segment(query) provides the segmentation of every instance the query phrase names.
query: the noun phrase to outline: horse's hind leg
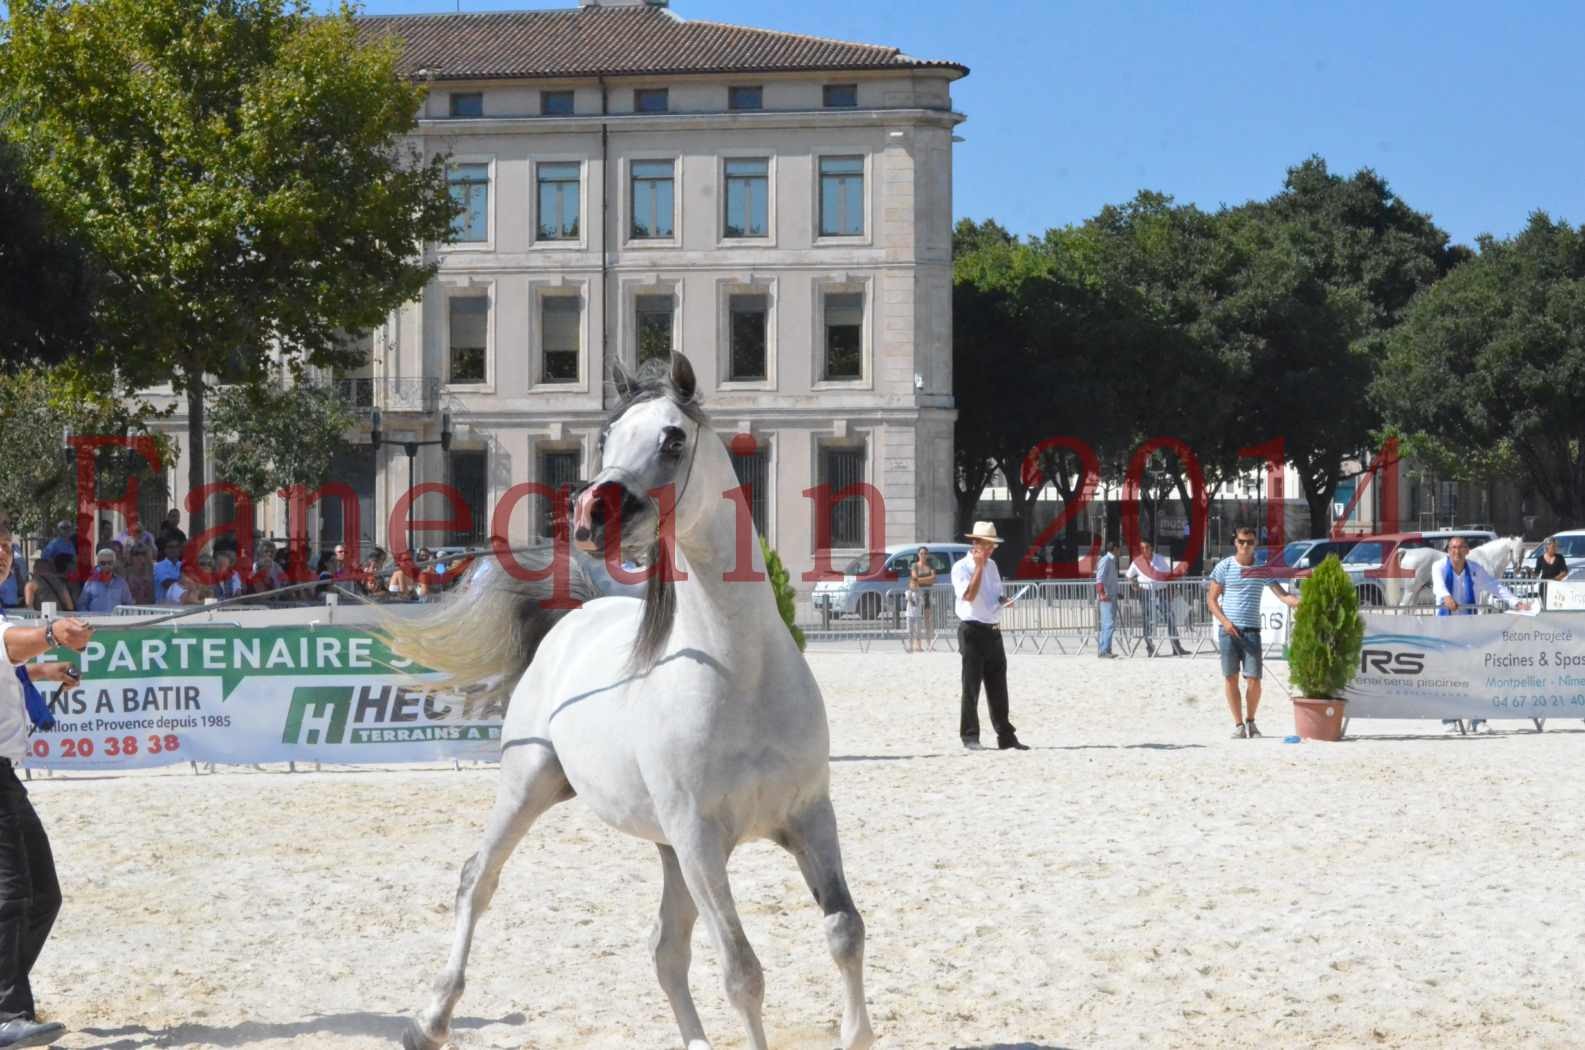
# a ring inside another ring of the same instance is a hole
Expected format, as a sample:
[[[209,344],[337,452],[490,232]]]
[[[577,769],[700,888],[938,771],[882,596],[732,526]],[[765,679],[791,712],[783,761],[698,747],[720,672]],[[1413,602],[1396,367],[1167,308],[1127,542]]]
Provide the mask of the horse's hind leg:
[[[690,822],[672,841],[687,888],[708,925],[722,955],[726,996],[746,1024],[751,1050],[768,1050],[761,1017],[764,992],[763,970],[748,941],[735,906],[727,875],[726,864],[731,845],[719,825],[709,821]]]
[[[651,943],[658,980],[669,1000],[687,1050],[708,1050],[708,1044],[689,988],[688,977],[691,960],[691,936],[699,912],[689,893],[674,848],[663,844],[658,846],[663,864],[663,896]]]
[[[464,863],[457,895],[454,938],[445,969],[435,983],[431,1001],[404,1033],[403,1044],[408,1050],[437,1050],[447,1039],[452,1012],[464,989],[464,973],[475,926],[494,894],[503,865],[535,820],[553,805],[573,795],[557,758],[545,743],[535,741],[508,749],[503,755],[495,803],[487,823],[480,849]]]
[[[829,800],[822,798],[794,820],[787,830],[783,844],[795,857],[817,903],[822,909],[829,948],[844,981],[845,998],[841,1031],[842,1050],[866,1050],[875,1040],[867,1010],[863,983],[864,923],[851,898],[844,876],[834,811]]]

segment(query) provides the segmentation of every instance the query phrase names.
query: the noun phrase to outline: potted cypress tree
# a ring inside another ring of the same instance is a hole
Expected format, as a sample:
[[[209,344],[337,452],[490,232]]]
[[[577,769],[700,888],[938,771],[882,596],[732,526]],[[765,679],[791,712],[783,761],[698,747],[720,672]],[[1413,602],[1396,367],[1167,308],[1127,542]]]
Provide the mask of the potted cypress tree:
[[[1346,701],[1342,695],[1357,671],[1364,630],[1358,607],[1358,594],[1335,554],[1328,557],[1301,586],[1301,602],[1295,611],[1289,650],[1289,671],[1295,694],[1293,698],[1297,734],[1303,739],[1329,741],[1341,740]]]

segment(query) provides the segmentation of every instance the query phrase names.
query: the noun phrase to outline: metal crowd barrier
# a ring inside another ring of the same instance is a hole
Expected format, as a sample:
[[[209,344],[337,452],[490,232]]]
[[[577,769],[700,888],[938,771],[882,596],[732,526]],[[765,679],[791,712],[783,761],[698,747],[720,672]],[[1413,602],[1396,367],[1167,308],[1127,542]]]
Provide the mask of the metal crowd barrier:
[[[1205,578],[1195,577],[1148,583],[1120,580],[1112,650],[1122,656],[1172,656],[1174,639],[1191,657],[1218,656],[1218,627],[1205,603]],[[917,616],[910,618],[907,588],[873,592],[878,601],[869,604],[875,616],[839,615],[804,598],[799,602],[796,622],[812,644],[856,644],[865,652],[876,644],[955,651],[958,623],[952,586],[943,582],[930,589],[928,613],[921,604]],[[1056,581],[1005,581],[1007,595],[1024,595],[1001,614],[1000,622],[1007,651],[1073,655],[1097,652],[1101,620],[1092,579]],[[1427,597],[1413,605],[1385,604],[1378,581],[1365,581],[1355,585],[1362,612],[1433,616],[1437,610]],[[1293,625],[1291,610],[1278,629],[1267,623],[1262,632],[1262,646],[1267,659],[1284,659]],[[1509,578],[1503,581],[1520,600],[1536,600],[1540,594],[1539,581]],[[1481,613],[1502,612],[1500,607],[1482,602]],[[1291,590],[1293,581],[1278,581]]]

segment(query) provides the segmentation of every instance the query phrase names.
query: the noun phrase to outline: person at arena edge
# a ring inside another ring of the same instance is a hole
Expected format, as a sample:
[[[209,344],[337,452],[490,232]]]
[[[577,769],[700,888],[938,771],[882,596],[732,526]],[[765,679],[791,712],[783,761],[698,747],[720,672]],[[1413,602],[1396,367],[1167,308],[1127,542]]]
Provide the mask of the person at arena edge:
[[[1494,596],[1517,608],[1528,608],[1528,603],[1520,601],[1514,593],[1477,562],[1468,561],[1469,545],[1464,538],[1455,536],[1449,541],[1446,556],[1433,563],[1431,578],[1438,616],[1476,614],[1480,595]],[[1442,719],[1445,733],[1461,732],[1458,719]],[[1471,732],[1479,733],[1486,724],[1486,719],[1471,719]]]
[[[1097,564],[1095,576],[1096,593],[1100,620],[1100,629],[1097,647],[1097,657],[1104,659],[1114,658],[1112,643],[1115,628],[1119,587],[1117,560],[1118,544],[1114,539],[1105,543],[1105,553]]]
[[[1006,679],[1007,661],[999,624],[1000,612],[1013,602],[1004,596],[1000,572],[990,555],[1002,541],[992,521],[977,521],[966,537],[972,543],[971,551],[952,567],[951,578],[956,598],[955,608],[959,621],[959,647],[962,669],[960,736],[964,748],[980,751],[978,705],[982,681],[993,726],[997,734],[999,749],[1029,750],[1028,746],[1020,742],[1009,719],[1009,705]]]
[[[27,663],[50,649],[63,646],[81,653],[91,637],[92,627],[74,618],[56,619],[41,627],[23,627],[0,618],[0,645],[13,670],[0,674],[0,1048],[41,1046],[58,1040],[65,1032],[64,1024],[38,1021],[29,976],[49,934],[62,900],[48,838],[15,770],[28,751],[29,716],[20,669],[26,664],[27,679],[76,684],[75,667],[67,662]],[[10,534],[0,532],[0,577],[11,570]]]
[[[1174,656],[1186,656],[1189,652],[1181,645],[1167,584],[1171,577],[1171,564],[1164,555],[1156,553],[1152,541],[1144,540],[1139,543],[1138,554],[1131,562],[1125,577],[1135,582],[1141,590],[1142,623],[1147,655],[1155,656],[1154,628],[1156,621],[1164,621]]]
[[[1262,659],[1260,600],[1262,591],[1269,587],[1278,598],[1290,607],[1298,607],[1301,599],[1287,593],[1278,582],[1263,574],[1255,565],[1256,532],[1252,527],[1240,525],[1235,530],[1235,554],[1220,560],[1208,579],[1206,601],[1209,612],[1219,624],[1218,640],[1225,696],[1235,722],[1234,739],[1261,737],[1255,719],[1261,697]],[[1241,670],[1245,681],[1244,694],[1241,699],[1238,679]]]

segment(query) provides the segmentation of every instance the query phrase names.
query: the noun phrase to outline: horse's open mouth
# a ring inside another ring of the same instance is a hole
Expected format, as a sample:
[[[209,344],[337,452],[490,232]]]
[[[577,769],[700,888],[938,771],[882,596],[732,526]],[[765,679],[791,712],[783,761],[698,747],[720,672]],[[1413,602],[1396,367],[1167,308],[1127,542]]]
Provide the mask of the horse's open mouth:
[[[578,494],[573,510],[573,539],[579,549],[589,552],[604,551],[614,530],[623,555],[647,551],[653,542],[655,509],[651,501],[636,494],[626,485],[618,481],[605,481],[591,485]]]

